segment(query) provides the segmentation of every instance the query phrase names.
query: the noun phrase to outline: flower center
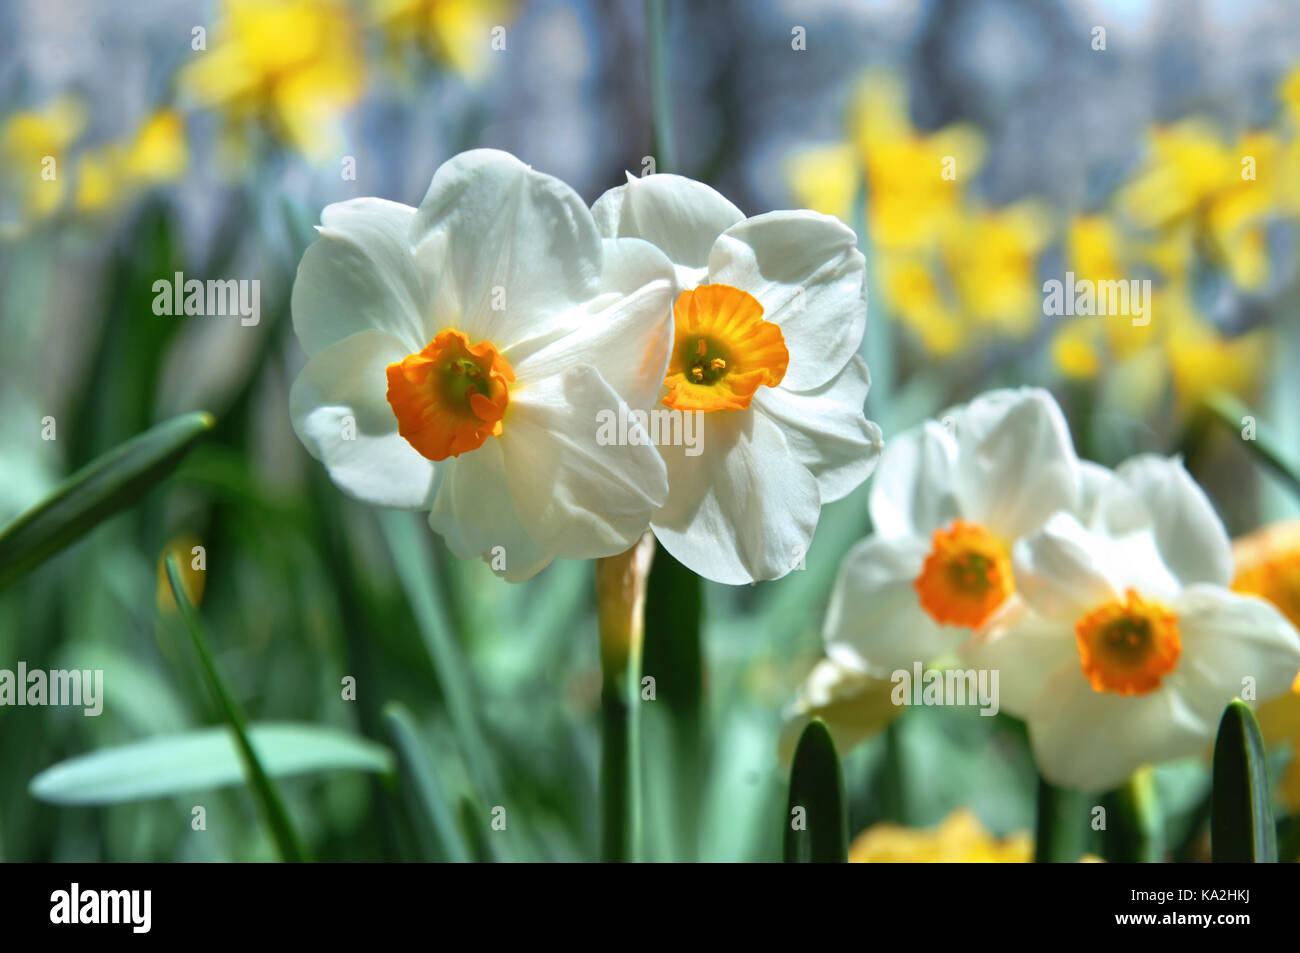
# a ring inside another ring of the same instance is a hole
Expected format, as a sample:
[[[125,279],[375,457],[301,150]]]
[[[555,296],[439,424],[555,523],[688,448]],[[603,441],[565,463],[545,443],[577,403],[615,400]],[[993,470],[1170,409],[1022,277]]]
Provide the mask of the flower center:
[[[1116,601],[1097,608],[1077,621],[1075,631],[1083,671],[1096,692],[1111,691],[1124,695],[1144,694],[1156,689],[1164,676],[1173,671],[1181,654],[1181,643],[1177,615],[1160,604],[1144,601],[1134,590],[1128,589],[1124,601]]]
[[[752,295],[727,285],[704,285],[681,293],[674,306],[675,339],[665,384],[668,391],[662,402],[672,409],[709,411],[745,409],[760,386],[777,386],[785,375],[790,358],[779,326],[762,320],[764,308]]]
[[[465,335],[455,330],[443,330],[423,349],[387,366],[387,399],[398,421],[398,431],[420,454],[436,462],[478,448],[490,437],[502,433],[502,420],[509,402],[509,384],[516,379],[511,368],[489,340],[471,345]]]
[[[932,547],[914,584],[923,609],[939,624],[980,628],[1014,591],[1014,579],[1010,561],[1005,546],[982,526],[956,519],[947,529],[935,530],[932,539]]]

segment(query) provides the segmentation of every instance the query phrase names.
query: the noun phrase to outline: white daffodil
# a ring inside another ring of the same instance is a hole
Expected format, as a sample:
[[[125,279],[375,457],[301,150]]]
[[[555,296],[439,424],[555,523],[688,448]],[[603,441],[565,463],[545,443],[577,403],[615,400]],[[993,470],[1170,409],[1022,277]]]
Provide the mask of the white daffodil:
[[[659,448],[668,467],[669,497],[650,522],[657,538],[674,557],[699,574],[719,582],[737,584],[781,577],[803,562],[823,504],[844,497],[870,474],[883,444],[879,429],[862,415],[870,377],[857,353],[866,319],[865,263],[852,230],[832,217],[808,211],[778,211],[746,219],[736,207],[707,185],[674,175],[650,175],[604,193],[591,210],[606,238],[637,237],[656,244],[674,264],[680,293],[674,305],[675,338],[661,401],[670,411],[694,414],[699,428],[695,447],[660,439]]]
[[[1113,472],[1090,469],[1081,513],[1057,513],[1042,529],[1017,543],[1012,560],[1025,611],[971,642],[966,654],[974,664],[1000,670],[1002,706],[1025,719],[1041,773],[1053,782],[1095,792],[1119,785],[1143,764],[1199,753],[1212,742],[1225,705],[1238,695],[1262,701],[1287,691],[1300,665],[1300,634],[1265,600],[1228,591],[1232,568],[1229,539],[1209,502],[1178,461],[1142,455]]]
[[[928,422],[891,440],[874,477],[868,504],[875,533],[855,546],[845,558],[831,600],[824,632],[828,657],[845,667],[881,678],[956,650],[968,637],[1014,606],[1017,583],[1011,565],[1011,550],[1017,539],[1040,528],[1055,511],[1076,509],[1080,496],[1080,471],[1065,419],[1050,394],[1040,389],[992,391],[942,417],[946,423]]]
[[[298,437],[346,493],[380,506],[430,509],[430,524],[460,557],[483,557],[511,581],[530,577],[556,556],[591,559],[630,548],[668,492],[664,465],[630,410],[650,406],[659,392],[671,342],[672,270],[662,253],[644,241],[602,241],[588,208],[571,188],[502,152],[478,150],[458,155],[439,168],[419,209],[377,199],[356,199],[325,208],[320,238],[306,251],[293,288],[294,327],[310,359],[291,390],[291,413]],[[639,438],[608,446],[596,440],[601,412],[628,415]]]

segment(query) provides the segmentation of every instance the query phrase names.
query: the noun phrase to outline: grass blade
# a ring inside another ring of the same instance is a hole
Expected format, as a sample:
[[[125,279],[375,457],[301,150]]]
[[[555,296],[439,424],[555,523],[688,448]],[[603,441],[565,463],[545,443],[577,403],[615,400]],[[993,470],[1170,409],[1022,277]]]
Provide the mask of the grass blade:
[[[49,497],[0,530],[0,588],[6,587],[111,516],[130,506],[151,488],[171,473],[196,440],[211,429],[215,420],[208,413],[198,412],[177,417],[151,428],[101,456],[64,481]]]
[[[247,771],[250,789],[283,859],[287,862],[303,862],[309,858],[293,826],[278,790],[267,773],[249,739],[244,716],[228,689],[216,666],[206,639],[201,629],[197,613],[186,592],[174,554],[167,554],[166,569],[172,593],[198,656],[208,684],[233,732]]]
[[[384,710],[383,715],[397,751],[402,777],[409,781],[418,802],[423,809],[423,817],[428,822],[429,832],[438,859],[453,862],[468,862],[471,858],[453,810],[422,741],[417,727],[408,709],[399,703],[389,703]]]
[[[1300,497],[1300,464],[1290,458],[1282,449],[1281,442],[1268,427],[1258,421],[1247,406],[1231,395],[1221,392],[1213,395],[1205,401],[1205,405],[1215,419],[1231,430],[1241,435],[1246,426],[1242,421],[1249,416],[1254,422],[1253,440],[1242,437],[1243,441],[1264,464],[1286,483],[1291,491]]]

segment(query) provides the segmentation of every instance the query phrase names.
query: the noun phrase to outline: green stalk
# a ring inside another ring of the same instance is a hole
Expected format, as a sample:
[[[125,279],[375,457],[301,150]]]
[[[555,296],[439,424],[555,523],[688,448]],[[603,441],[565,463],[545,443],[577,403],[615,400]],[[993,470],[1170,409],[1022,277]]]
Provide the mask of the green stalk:
[[[201,664],[206,680],[234,735],[248,775],[248,782],[256,803],[283,860],[287,862],[303,862],[310,859],[293,826],[278,790],[263,766],[249,739],[244,716],[220,674],[200,625],[196,610],[189,599],[180,575],[180,569],[174,553],[168,553],[165,564],[171,591]]]
[[[646,0],[647,39],[653,119],[652,146],[658,172],[674,172],[677,168],[676,138],[670,99],[670,87],[667,56],[666,23],[666,0]]]
[[[1114,793],[1111,799],[1112,829],[1110,861],[1156,863],[1163,861],[1165,852],[1163,818],[1155,792],[1154,777],[1151,767],[1147,766],[1136,771],[1128,782]]]
[[[390,702],[384,707],[383,715],[397,754],[401,776],[408,780],[417,802],[423,811],[422,819],[427,825],[427,830],[422,831],[423,839],[429,841],[435,859],[453,862],[468,862],[470,858],[469,849],[458,826],[455,813],[422,740],[417,726],[409,710],[399,702]]]
[[[639,700],[647,582],[654,553],[654,537],[647,532],[634,547],[621,554],[596,560],[595,568],[602,682],[601,707],[602,731],[602,757],[600,773],[601,825],[601,860],[611,862],[640,860],[641,829]]]
[[[1254,440],[1242,440],[1256,457],[1278,476],[1295,495],[1300,496],[1300,466],[1283,451],[1281,438],[1274,434],[1270,428],[1256,418]],[[1219,392],[1205,400],[1205,405],[1215,419],[1240,436],[1244,428],[1241,421],[1248,416],[1254,416],[1246,405],[1230,394]]]
[[[1035,850],[1034,860],[1038,863],[1075,863],[1086,851],[1088,807],[1084,795],[1078,790],[1054,786],[1040,775],[1038,781]]]

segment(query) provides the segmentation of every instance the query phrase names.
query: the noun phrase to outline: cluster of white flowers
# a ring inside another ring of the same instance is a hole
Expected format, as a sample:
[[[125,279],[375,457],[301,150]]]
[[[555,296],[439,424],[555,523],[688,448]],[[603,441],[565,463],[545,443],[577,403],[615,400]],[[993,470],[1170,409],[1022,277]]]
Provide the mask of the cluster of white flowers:
[[[1052,782],[1092,791],[1114,787],[1144,764],[1202,752],[1212,740],[1225,705],[1236,696],[1262,701],[1287,692],[1300,667],[1300,634],[1269,602],[1229,591],[1233,565],[1229,540],[1208,499],[1177,460],[1141,455],[1112,470],[1077,460],[1064,418],[1049,393],[1029,389],[993,391],[933,422],[892,439],[874,478],[869,505],[875,533],[852,549],[842,567],[825,624],[827,660],[815,673],[818,692],[804,691],[800,709],[813,710],[819,698],[880,695],[895,672],[944,658],[999,673],[1000,707],[1026,720],[1038,768]]]
[[[1232,569],[1228,537],[1208,501],[1177,461],[1141,456],[1113,472],[1077,459],[1063,415],[1046,391],[995,391],[883,446],[879,429],[862,415],[870,377],[858,353],[866,320],[865,263],[851,228],[811,211],[779,211],[748,218],[711,187],[672,174],[632,178],[588,207],[571,188],[499,151],[463,152],[439,168],[419,208],[366,198],[326,207],[320,238],[305,254],[293,289],[293,325],[310,359],[290,393],[294,429],[343,491],[375,505],[424,509],[457,556],[487,559],[511,581],[530,578],[555,557],[597,558],[625,551],[650,527],[667,551],[699,575],[731,585],[780,578],[803,562],[824,503],[847,496],[881,463],[869,500],[875,533],[848,554],[825,623],[827,659],[801,697],[802,709],[889,683],[893,673],[952,654],[1000,674],[1001,707],[1026,719],[1039,767],[1053,781],[1095,790],[1113,785],[1144,763],[1196,752],[1212,737],[1223,706],[1237,694],[1262,700],[1287,690],[1300,666],[1300,635],[1268,602],[1227,591]],[[646,428],[652,414],[696,415],[692,446],[672,441],[672,427]],[[608,440],[610,419],[622,421],[619,440]]]
[[[423,509],[457,556],[484,558],[511,580],[529,579],[555,557],[596,558],[627,550],[649,526],[670,553],[701,576],[733,585],[780,577],[802,563],[824,503],[844,496],[868,477],[883,446],[879,429],[863,417],[868,372],[857,355],[866,319],[865,263],[853,232],[836,219],[805,210],[749,217],[703,183],[655,174],[609,191],[590,210],[571,188],[500,151],[478,150],[458,155],[439,168],[419,209],[371,198],[326,207],[320,237],[304,255],[293,290],[292,321],[310,360],[291,390],[291,411],[296,433],[344,492],[375,505]],[[688,450],[646,430],[650,412],[700,415],[696,445]],[[600,439],[610,418],[626,421],[623,440]]]

